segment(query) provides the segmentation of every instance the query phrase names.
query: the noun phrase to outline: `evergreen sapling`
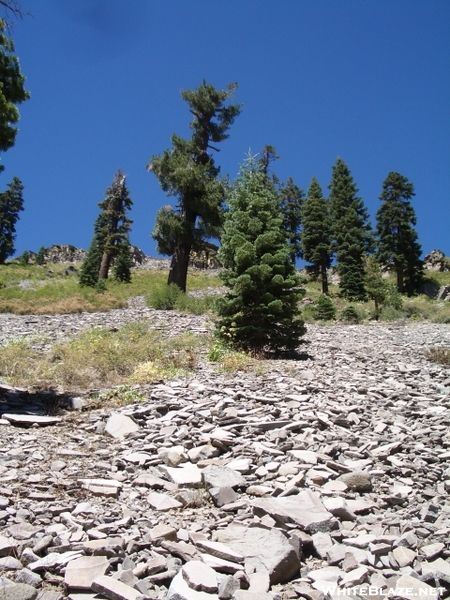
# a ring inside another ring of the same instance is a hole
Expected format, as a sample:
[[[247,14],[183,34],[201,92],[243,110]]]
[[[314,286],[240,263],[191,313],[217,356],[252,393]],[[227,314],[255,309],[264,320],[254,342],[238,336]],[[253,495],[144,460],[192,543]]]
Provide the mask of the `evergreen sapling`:
[[[220,276],[229,291],[217,304],[219,318],[216,326],[219,337],[238,350],[250,351],[256,354],[292,352],[297,348],[306,330],[300,316],[299,301],[304,292],[300,288],[300,280],[290,259],[285,232],[282,227],[283,217],[281,213],[276,192],[265,185],[264,174],[256,168],[254,159],[250,156],[241,170],[232,192],[225,221],[219,258],[226,268]]]

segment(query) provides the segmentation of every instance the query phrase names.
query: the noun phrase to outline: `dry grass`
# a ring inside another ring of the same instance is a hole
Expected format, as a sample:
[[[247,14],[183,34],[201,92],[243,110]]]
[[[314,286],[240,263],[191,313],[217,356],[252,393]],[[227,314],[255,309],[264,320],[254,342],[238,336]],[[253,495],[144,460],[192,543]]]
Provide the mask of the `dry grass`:
[[[32,340],[22,339],[13,341],[0,350],[0,377],[14,385],[38,388],[58,386],[64,390],[71,389],[81,390],[110,387],[128,383],[140,384],[170,378],[179,373],[194,369],[202,340],[189,334],[170,338],[161,338],[161,332],[151,330],[146,323],[131,323],[116,331],[96,329],[82,333],[76,338],[66,343],[55,345],[49,353],[33,349]],[[149,370],[148,364],[153,364],[153,370]]]
[[[0,298],[0,313],[9,313],[21,315],[32,314],[37,315],[66,314],[86,312],[91,312],[106,311],[127,306],[125,301],[117,298],[110,294],[106,293],[101,295],[93,296],[89,298],[84,297],[79,294],[67,298],[59,299],[33,299],[27,300],[17,299],[9,300]]]
[[[167,280],[167,272],[154,270],[133,270],[131,284],[124,284],[111,279],[106,281],[107,292],[99,293],[88,287],[80,288],[77,275],[65,276],[65,270],[68,264],[49,265],[44,268],[32,265],[26,267],[12,263],[0,266],[0,312],[16,314],[63,314],[85,312],[107,311],[125,306],[129,297],[148,296],[150,291],[165,285]],[[221,285],[219,278],[202,272],[191,271],[188,277],[188,291],[198,290]],[[209,309],[208,299],[191,299],[187,296],[184,302],[186,306],[176,307],[184,312],[204,313]],[[52,272],[51,277],[47,273],[49,268]]]
[[[426,353],[426,357],[431,361],[445,366],[450,367],[450,347],[434,347],[429,349]]]

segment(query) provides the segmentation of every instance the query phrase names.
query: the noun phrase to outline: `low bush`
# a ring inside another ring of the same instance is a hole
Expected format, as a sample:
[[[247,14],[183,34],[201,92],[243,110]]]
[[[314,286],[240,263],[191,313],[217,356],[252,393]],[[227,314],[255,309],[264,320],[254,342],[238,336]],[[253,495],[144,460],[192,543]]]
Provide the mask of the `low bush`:
[[[347,307],[343,309],[340,316],[340,320],[347,323],[356,323],[354,324],[361,322],[362,319],[355,306],[351,305],[348,305]]]
[[[404,317],[404,313],[400,310],[397,309],[392,306],[384,306],[379,313],[379,321],[393,321],[398,320]]]
[[[180,312],[188,313],[198,315],[204,314],[213,309],[216,297],[206,295],[199,297],[183,293],[180,288],[174,284],[161,284],[154,287],[146,297],[146,301],[149,306],[158,310],[176,310]]]
[[[157,310],[173,310],[176,304],[177,298],[183,293],[177,285],[173,284],[168,285],[166,284],[154,286],[146,298],[148,305]]]

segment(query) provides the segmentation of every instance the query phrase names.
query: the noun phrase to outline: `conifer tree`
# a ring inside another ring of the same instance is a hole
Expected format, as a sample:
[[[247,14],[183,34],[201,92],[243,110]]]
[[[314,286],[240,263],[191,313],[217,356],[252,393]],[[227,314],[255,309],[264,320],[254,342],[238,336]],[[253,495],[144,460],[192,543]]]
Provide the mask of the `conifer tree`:
[[[116,258],[125,245],[128,250],[129,246],[129,239],[128,235],[132,222],[127,215],[127,211],[131,209],[133,203],[129,196],[128,190],[126,186],[126,177],[119,169],[115,176],[111,187],[107,189],[105,199],[97,205],[102,209],[101,233],[103,237],[102,256],[98,275],[99,279],[107,279],[110,266],[114,258]]]
[[[385,302],[388,291],[388,287],[386,281],[383,279],[381,266],[375,257],[371,256],[367,258],[365,278],[365,285],[368,297],[374,301],[375,309],[375,319],[378,320],[380,312],[380,308],[383,304]]]
[[[15,125],[18,123],[20,116],[17,105],[27,100],[30,96],[29,92],[24,89],[25,77],[21,72],[18,58],[14,54],[15,48],[13,40],[7,37],[5,33],[7,25],[5,21],[0,18],[0,151],[6,151],[14,145],[18,129]],[[2,164],[0,171],[5,170]]]
[[[45,250],[44,246],[41,246],[38,251],[35,258],[35,264],[41,266],[45,264]]]
[[[304,200],[304,192],[296,185],[290,176],[286,183],[281,185],[279,189],[279,200],[281,209],[283,216],[283,221],[282,226],[287,235],[290,258],[294,265],[297,258],[303,258],[302,253],[301,237],[302,215],[302,208]]]
[[[94,223],[94,236],[80,269],[79,282],[81,286],[95,287],[99,280],[99,273],[104,244],[103,226],[104,216],[101,212]]]
[[[342,159],[338,158],[332,170],[332,179],[329,186],[330,192],[330,204],[332,223],[333,244],[337,259],[337,270],[340,277],[340,294],[349,300],[364,300],[366,295],[364,286],[365,262],[366,253],[373,249],[373,238],[367,210],[361,198],[357,196],[358,190],[348,167]]]
[[[317,320],[335,320],[336,316],[336,309],[333,302],[330,297],[324,294],[320,294],[314,313]]]
[[[318,181],[313,176],[306,198],[303,203],[302,212],[302,222],[303,228],[301,239],[303,257],[307,262],[312,263],[314,271],[321,281],[323,294],[328,294],[328,286],[327,269],[331,266],[332,254],[331,221],[328,201],[323,195],[321,187]]]
[[[276,193],[266,186],[263,173],[258,168],[251,156],[240,172],[229,201],[229,211],[226,215],[219,256],[226,269],[220,276],[230,291],[218,303],[219,320],[217,326],[219,336],[236,348],[251,351],[255,353],[292,351],[299,346],[301,336],[305,333],[304,324],[300,317],[298,303],[303,293],[299,290],[300,280],[288,255],[285,233],[282,228],[282,217]]]
[[[216,231],[222,225],[226,182],[219,178],[220,170],[215,164],[210,150],[218,150],[214,145],[228,138],[227,131],[241,111],[240,105],[225,105],[237,89],[237,84],[229,84],[224,91],[219,91],[204,81],[197,89],[184,91],[181,95],[188,104],[194,118],[190,124],[192,131],[191,140],[184,139],[175,134],[172,137],[172,149],[164,151],[160,156],[154,155],[146,169],[155,173],[163,190],[170,196],[177,196],[177,205],[175,210],[171,207],[163,208],[158,212],[152,236],[157,242],[158,253],[173,256],[167,284],[175,283],[182,291],[186,291],[187,272],[191,250],[198,250],[203,239],[212,231]]]
[[[377,224],[378,246],[377,256],[379,261],[396,272],[397,280],[397,288],[400,293],[406,292],[410,294],[417,290],[422,278],[421,246],[418,242],[418,235],[414,228],[417,222],[415,212],[409,200],[415,195],[413,184],[409,182],[407,178],[396,172],[390,172],[383,183],[383,189],[380,198],[382,204],[376,215]]]
[[[18,178],[14,177],[12,182],[7,185],[8,189],[0,194],[0,264],[3,264],[8,257],[13,255],[15,251],[14,244],[16,233],[15,227],[16,223],[19,218],[19,212],[23,210],[23,196],[22,192],[24,187]]]
[[[113,270],[113,274],[115,279],[123,283],[131,283],[131,268],[133,264],[130,254],[130,245],[128,239],[128,243],[121,245],[119,252],[115,260]]]

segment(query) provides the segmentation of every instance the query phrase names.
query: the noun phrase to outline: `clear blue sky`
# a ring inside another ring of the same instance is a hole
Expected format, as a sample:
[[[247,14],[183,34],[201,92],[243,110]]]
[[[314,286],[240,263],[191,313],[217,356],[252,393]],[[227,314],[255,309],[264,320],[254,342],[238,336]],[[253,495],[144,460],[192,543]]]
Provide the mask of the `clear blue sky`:
[[[155,176],[144,169],[152,155],[169,148],[172,132],[188,138],[190,114],[179,92],[197,87],[203,79],[221,89],[229,82],[239,82],[236,98],[244,107],[215,161],[233,180],[249,147],[256,154],[266,143],[275,146],[281,158],[272,167],[282,181],[289,176],[305,191],[314,175],[327,195],[332,166],[339,155],[347,163],[374,222],[383,181],[390,171],[398,171],[415,185],[413,204],[418,218],[417,231],[425,254],[437,247],[450,256],[450,2],[446,0],[150,0],[21,0],[23,10],[32,14],[15,23],[11,34],[31,98],[20,107],[21,119],[15,147],[0,156],[6,169],[2,174],[1,190],[16,175],[24,184],[25,209],[17,225],[16,253],[58,243],[87,248],[92,238],[98,206],[118,167],[127,174],[127,184],[133,201],[131,242],[155,257],[156,247],[150,235],[158,207],[169,202]]]

